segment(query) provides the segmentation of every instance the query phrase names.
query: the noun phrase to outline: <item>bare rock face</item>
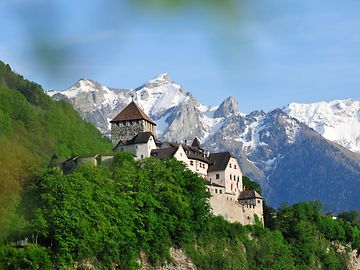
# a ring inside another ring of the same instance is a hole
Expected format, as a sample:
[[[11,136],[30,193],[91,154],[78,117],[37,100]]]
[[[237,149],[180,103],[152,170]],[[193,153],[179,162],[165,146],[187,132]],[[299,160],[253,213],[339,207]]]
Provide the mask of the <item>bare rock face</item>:
[[[152,269],[159,270],[194,270],[198,269],[196,267],[191,260],[183,250],[175,248],[171,248],[170,250],[170,254],[173,260],[173,262],[166,264],[162,266],[153,267],[149,264],[145,254],[143,252],[141,255],[141,270],[154,270]]]
[[[202,122],[202,114],[196,107],[193,100],[189,100],[188,102],[180,104],[177,108],[173,113],[173,119],[164,133],[164,139],[168,141],[176,141],[183,142],[186,140],[191,140],[198,136],[203,138],[205,133],[206,128]]]
[[[347,253],[345,254],[349,256],[348,266],[347,264],[347,269],[352,270],[359,270],[360,268],[360,252],[356,249],[351,249],[351,245],[349,244],[348,244],[345,246],[342,244],[336,241],[333,241],[332,244],[335,248],[337,253],[340,254],[342,254]]]
[[[360,268],[360,255],[358,254],[358,250],[352,250],[349,255],[350,257],[350,261],[348,267],[349,270],[359,270]]]
[[[231,96],[226,99],[225,99],[214,113],[214,117],[216,117],[216,118],[229,116],[229,115],[238,113],[239,112],[238,107],[238,103],[234,97]]]

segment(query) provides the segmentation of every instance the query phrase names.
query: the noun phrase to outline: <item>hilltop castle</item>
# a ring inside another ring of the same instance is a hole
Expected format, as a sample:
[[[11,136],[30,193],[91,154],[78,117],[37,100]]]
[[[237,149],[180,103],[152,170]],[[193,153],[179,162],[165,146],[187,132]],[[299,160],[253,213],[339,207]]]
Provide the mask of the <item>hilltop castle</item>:
[[[230,222],[238,222],[244,225],[254,224],[257,216],[263,224],[263,199],[255,190],[246,190],[242,182],[242,172],[237,160],[230,152],[211,153],[207,152],[202,146],[198,138],[194,138],[191,144],[172,142],[161,142],[156,139],[156,123],[148,116],[134,102],[130,102],[111,122],[111,139],[113,147],[113,153],[105,154],[97,154],[93,156],[79,156],[70,158],[62,163],[62,168],[65,174],[74,170],[78,164],[86,162],[96,165],[103,165],[108,166],[112,164],[114,153],[123,151],[132,153],[135,159],[151,158],[161,159],[166,158],[174,158],[184,163],[188,169],[200,175],[204,180],[211,195],[210,200],[210,204],[214,215],[220,215]]]
[[[198,138],[194,138],[192,144],[168,142],[161,142],[156,139],[156,123],[148,116],[133,102],[123,109],[115,118],[110,121],[111,125],[111,138],[114,152],[123,151],[132,153],[136,159],[141,159],[149,157],[158,158],[175,158],[185,164],[187,168],[201,176],[206,182],[207,187],[211,194],[210,203],[214,215],[221,215],[230,222],[239,222],[244,225],[254,224],[256,215],[262,223],[263,221],[263,202],[262,198],[256,191],[252,190],[247,191],[243,186],[241,169],[236,158],[230,152],[212,153],[206,152],[203,148]]]

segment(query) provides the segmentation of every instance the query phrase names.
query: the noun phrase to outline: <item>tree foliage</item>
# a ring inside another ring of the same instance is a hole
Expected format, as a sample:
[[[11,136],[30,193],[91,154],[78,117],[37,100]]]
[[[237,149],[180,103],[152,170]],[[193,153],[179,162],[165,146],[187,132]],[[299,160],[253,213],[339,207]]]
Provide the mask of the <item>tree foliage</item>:
[[[114,166],[110,169],[103,167],[96,167],[86,164],[79,167],[74,173],[65,175],[57,168],[46,169],[26,190],[21,204],[27,222],[20,234],[22,238],[27,237],[33,245],[45,248],[56,268],[65,268],[89,258],[96,258],[103,266],[110,267],[115,264],[120,269],[132,269],[137,267],[137,261],[140,251],[146,252],[152,263],[162,262],[169,258],[169,250],[171,246],[178,246],[191,241],[194,233],[203,230],[209,217],[208,193],[203,179],[186,169],[183,164],[175,160],[167,160],[145,159],[136,163],[128,153],[121,153],[115,157]],[[15,241],[19,235],[18,231],[15,235],[5,240],[9,242]],[[13,258],[4,258],[5,263],[11,263]]]
[[[0,266],[15,269],[27,268],[32,269],[70,268],[86,261],[95,262],[97,268],[135,269],[139,267],[138,261],[140,252],[145,252],[154,265],[170,259],[169,250],[171,246],[182,247],[192,259],[199,269],[345,269],[347,264],[347,254],[338,254],[333,243],[351,244],[353,248],[359,247],[359,227],[350,220],[340,218],[336,220],[321,213],[321,205],[317,202],[303,203],[291,206],[284,206],[274,213],[272,228],[265,228],[260,224],[249,226],[226,222],[222,217],[210,216],[208,200],[209,196],[203,179],[190,171],[180,162],[173,159],[166,160],[144,159],[136,162],[130,154],[121,152],[117,155],[111,168],[99,167],[84,164],[71,174],[64,175],[58,168],[45,168],[27,189],[23,196],[20,206],[24,217],[21,228],[15,229],[6,239],[7,245],[0,250]],[[21,249],[10,246],[18,239],[29,238],[30,245]]]
[[[6,231],[6,227],[11,227],[7,217],[18,201],[18,195],[24,185],[34,174],[41,165],[47,164],[52,156],[57,156],[60,160],[74,155],[100,151],[106,151],[112,149],[108,139],[103,138],[99,131],[92,125],[83,121],[75,110],[69,104],[54,101],[44,93],[43,89],[37,84],[26,80],[20,75],[13,72],[9,66],[0,61],[0,180],[0,232]]]
[[[253,181],[248,177],[246,176],[244,176],[242,177],[243,185],[246,189],[247,190],[254,190],[260,194],[262,194],[262,190],[260,184],[256,183],[258,182]]]

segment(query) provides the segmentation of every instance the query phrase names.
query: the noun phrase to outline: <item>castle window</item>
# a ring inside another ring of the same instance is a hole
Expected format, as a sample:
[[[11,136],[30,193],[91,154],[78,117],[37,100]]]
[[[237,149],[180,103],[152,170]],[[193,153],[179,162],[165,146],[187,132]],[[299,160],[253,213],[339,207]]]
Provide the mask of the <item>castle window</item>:
[[[232,175],[230,173],[230,180],[232,180]]]
[[[233,165],[229,164],[229,167],[232,168],[232,166]]]
[[[191,167],[192,166],[194,165],[192,159],[190,162]]]
[[[216,179],[219,179],[219,174],[216,174]]]
[[[240,180],[238,175],[237,180],[239,181]]]
[[[220,188],[219,193],[222,194],[222,190]]]
[[[218,189],[215,189],[215,193],[218,193],[217,190]]]
[[[236,167],[238,166],[234,165],[234,169],[238,168]]]
[[[257,200],[258,203],[260,203],[260,200]]]
[[[141,155],[141,159],[145,158],[143,157],[145,156]]]

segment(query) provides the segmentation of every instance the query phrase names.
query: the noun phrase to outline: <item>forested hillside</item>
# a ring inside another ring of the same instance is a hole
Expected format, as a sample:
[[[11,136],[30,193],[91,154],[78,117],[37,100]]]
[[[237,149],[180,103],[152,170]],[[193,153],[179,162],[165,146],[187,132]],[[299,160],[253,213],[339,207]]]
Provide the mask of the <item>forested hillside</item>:
[[[13,269],[91,269],[138,269],[140,265],[140,254],[146,254],[153,266],[169,260],[169,247],[180,247],[185,251],[199,269],[347,269],[348,257],[347,252],[337,253],[338,246],[347,246],[346,250],[360,247],[360,231],[356,213],[343,214],[336,220],[321,213],[321,205],[315,202],[303,203],[288,207],[284,206],[276,212],[266,207],[265,218],[266,229],[260,223],[252,226],[244,226],[227,222],[221,217],[214,217],[209,213],[208,194],[203,179],[185,168],[184,164],[173,159],[167,160],[158,160],[150,158],[137,161],[128,153],[119,153],[115,158],[113,168],[97,167],[84,164],[71,174],[65,175],[58,168],[48,168],[41,172],[33,183],[27,188],[17,213],[18,219],[14,220],[12,228],[3,240],[5,244],[0,250],[0,268]],[[28,239],[27,245],[21,246],[15,242],[21,239]]]
[[[186,168],[184,164],[175,160],[158,160],[150,158],[137,161],[127,152],[116,155],[111,168],[86,165],[79,166],[73,173],[65,175],[58,167],[52,165],[72,155],[111,150],[110,142],[93,126],[83,121],[70,105],[52,100],[45,94],[40,86],[11,71],[10,67],[0,62],[0,269],[81,269],[85,265],[100,269],[137,269],[140,265],[140,254],[146,254],[149,262],[155,265],[170,260],[169,247],[178,247],[185,251],[199,269],[346,269],[349,259],[346,251],[360,248],[360,226],[356,212],[342,214],[336,221],[322,212],[320,203],[311,202],[282,207],[277,211],[265,206],[265,229],[260,223],[254,226],[245,226],[229,223],[222,218],[211,216],[208,200],[209,195],[203,179]],[[245,177],[245,185],[261,192],[260,186]],[[337,251],[340,246],[346,247],[342,253]]]
[[[55,162],[59,159],[67,158],[72,155],[97,151],[106,151],[111,149],[110,143],[98,131],[93,125],[84,122],[69,104],[54,101],[46,95],[40,85],[29,81],[12,71],[9,65],[0,62],[0,232],[4,225],[8,211],[16,201],[24,183],[29,180],[40,166],[50,162]]]

